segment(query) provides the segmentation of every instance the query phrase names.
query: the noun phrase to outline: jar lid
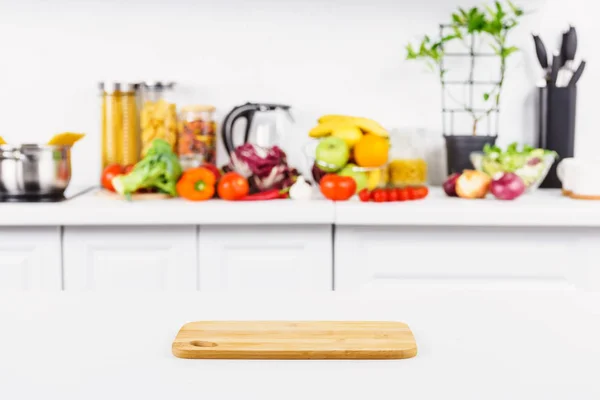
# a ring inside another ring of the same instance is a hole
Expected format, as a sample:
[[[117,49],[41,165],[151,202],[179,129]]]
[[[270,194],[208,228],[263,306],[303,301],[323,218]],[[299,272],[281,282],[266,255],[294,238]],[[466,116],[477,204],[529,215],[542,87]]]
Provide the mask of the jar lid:
[[[131,82],[109,81],[104,81],[99,83],[99,87],[100,91],[104,92],[111,93],[118,91],[125,92],[131,92],[135,91],[139,88],[140,84],[139,82]]]
[[[213,112],[217,109],[214,106],[210,105],[189,105],[181,108],[181,112]]]
[[[158,91],[167,89],[171,89],[173,88],[175,84],[174,82],[162,81],[146,81],[141,83],[146,89]]]

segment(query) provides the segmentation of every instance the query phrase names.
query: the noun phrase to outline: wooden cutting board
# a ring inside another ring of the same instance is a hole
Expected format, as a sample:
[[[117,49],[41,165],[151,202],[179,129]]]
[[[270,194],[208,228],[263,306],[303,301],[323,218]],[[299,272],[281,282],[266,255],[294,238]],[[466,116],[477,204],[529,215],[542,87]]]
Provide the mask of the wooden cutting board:
[[[133,201],[156,200],[166,200],[172,198],[168,195],[163,193],[135,193],[137,194],[132,194],[131,199]],[[100,189],[95,193],[99,196],[124,201],[128,201],[125,197],[118,194],[118,193],[107,191],[109,190]]]
[[[172,352],[176,357],[190,359],[370,359],[402,359],[416,356],[417,348],[414,336],[409,327],[403,322],[380,321],[200,321],[185,324],[178,333],[172,345]]]

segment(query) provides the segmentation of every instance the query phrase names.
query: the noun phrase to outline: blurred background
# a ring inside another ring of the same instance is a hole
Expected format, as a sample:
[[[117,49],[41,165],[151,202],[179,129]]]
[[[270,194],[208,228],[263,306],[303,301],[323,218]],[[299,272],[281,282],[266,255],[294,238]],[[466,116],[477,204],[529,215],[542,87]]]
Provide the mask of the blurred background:
[[[43,142],[61,131],[85,132],[87,136],[73,151],[73,185],[95,183],[100,175],[100,99],[97,83],[102,80],[175,80],[177,102],[183,104],[214,104],[217,108],[217,120],[223,118],[232,107],[248,102],[277,102],[290,104],[296,121],[291,139],[300,145],[308,139],[307,133],[321,114],[341,113],[372,118],[389,129],[421,129],[430,139],[431,157],[438,158],[444,141],[441,135],[440,89],[438,81],[422,64],[405,61],[405,45],[427,33],[436,33],[438,28],[458,6],[480,5],[486,2],[467,0],[383,0],[355,1],[197,0],[145,1],[133,0],[78,1],[0,0],[0,99],[1,135],[9,142]],[[509,39],[523,51],[511,58],[502,101],[499,144],[504,145],[515,140],[535,144],[535,85],[541,75],[531,36],[532,31],[539,32],[548,47],[558,46],[561,32],[570,24],[576,25],[579,33],[579,54],[588,60],[588,70],[579,85],[576,154],[592,157],[600,146],[600,136],[592,119],[596,104],[594,89],[600,84],[599,61],[593,42],[600,34],[600,24],[594,23],[590,0],[523,0],[514,2],[530,13]],[[440,180],[444,163],[430,160],[432,180]],[[301,151],[289,155],[290,162],[304,167]],[[218,165],[228,161],[219,141]]]

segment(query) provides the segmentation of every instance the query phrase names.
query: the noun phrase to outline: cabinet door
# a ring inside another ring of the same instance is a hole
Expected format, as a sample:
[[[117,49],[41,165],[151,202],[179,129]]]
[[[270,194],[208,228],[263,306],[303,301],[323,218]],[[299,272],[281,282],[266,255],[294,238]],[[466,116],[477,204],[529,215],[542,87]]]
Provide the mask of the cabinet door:
[[[600,289],[600,273],[594,255],[600,241],[600,229],[536,228],[505,227],[359,227],[342,226],[337,228],[335,239],[335,290],[394,290],[444,287],[448,288],[505,289]]]
[[[2,227],[0,231],[0,290],[5,291],[60,291],[62,286],[61,267],[60,227]]]
[[[200,226],[199,247],[200,289],[210,291],[281,291],[285,292],[296,291],[332,291],[332,227],[328,225],[319,226]]]
[[[196,240],[197,231],[195,226],[173,227],[149,227],[66,227],[64,237],[64,283],[66,291],[190,291],[197,290],[197,263]]]

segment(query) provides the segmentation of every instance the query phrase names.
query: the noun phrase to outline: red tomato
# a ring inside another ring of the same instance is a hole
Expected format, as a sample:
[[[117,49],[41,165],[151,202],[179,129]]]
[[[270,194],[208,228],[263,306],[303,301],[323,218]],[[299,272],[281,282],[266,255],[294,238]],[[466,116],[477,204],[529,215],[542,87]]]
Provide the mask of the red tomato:
[[[387,189],[387,201],[390,202],[395,202],[399,200],[398,192],[393,188],[389,189]]]
[[[222,176],[218,183],[217,192],[220,198],[226,200],[237,200],[242,198],[249,194],[249,185],[247,180],[242,176],[237,173],[233,172],[229,172]]]
[[[413,193],[415,197],[415,199],[424,199],[428,194],[428,188],[425,186],[421,186],[413,189]]]
[[[377,189],[372,192],[373,200],[376,202],[386,202],[388,197],[388,194],[386,190],[382,189]]]
[[[405,201],[409,199],[408,197],[408,193],[406,188],[397,188],[396,191],[398,195],[398,200],[401,201]]]
[[[408,200],[414,200],[416,199],[415,190],[413,187],[409,187],[405,188],[407,192]]]
[[[134,164],[128,164],[130,165],[126,165],[123,169],[123,174],[127,174],[131,172],[133,170],[134,166]]]
[[[334,174],[326,174],[321,180],[319,185],[322,193],[327,199],[335,201],[345,201],[352,197],[356,191],[356,181],[351,177],[341,176]]]
[[[115,191],[115,190],[112,184],[112,179],[115,177],[123,174],[123,167],[118,164],[111,164],[106,167],[103,171],[101,177],[101,183],[104,188],[110,191]]]
[[[359,197],[360,201],[364,202],[368,202],[370,199],[370,194],[368,190],[369,189],[364,189],[359,192]]]

